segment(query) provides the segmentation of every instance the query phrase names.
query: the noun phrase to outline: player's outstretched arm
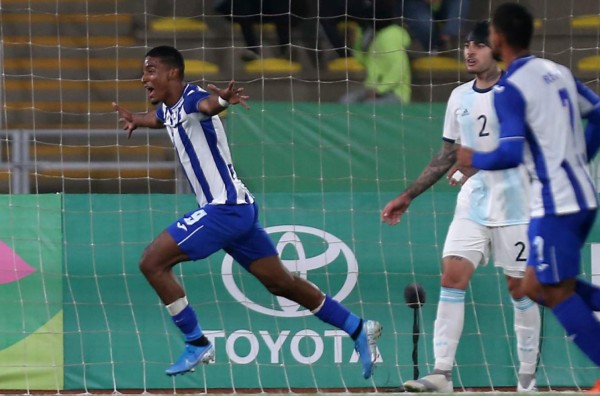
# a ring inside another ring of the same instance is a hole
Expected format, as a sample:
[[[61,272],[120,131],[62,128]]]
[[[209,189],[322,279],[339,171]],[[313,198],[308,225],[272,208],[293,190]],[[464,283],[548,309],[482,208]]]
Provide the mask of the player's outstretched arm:
[[[128,131],[128,138],[130,138],[133,131],[139,127],[160,128],[164,126],[156,117],[156,113],[152,112],[138,113],[134,113],[118,105],[117,103],[113,102],[113,109],[118,112],[120,117],[119,121],[123,123],[123,129]]]
[[[381,212],[381,221],[391,225],[398,224],[403,214],[408,208],[412,200],[436,183],[452,166],[456,161],[456,149],[455,144],[444,140],[442,146],[439,151],[431,160],[416,180],[402,193],[387,204]]]
[[[208,84],[208,90],[213,94],[198,103],[198,110],[204,114],[211,116],[218,114],[230,105],[241,104],[244,108],[249,109],[249,107],[246,102],[249,98],[249,96],[243,94],[244,88],[234,88],[234,81],[232,80],[225,89],[219,88],[212,84]]]

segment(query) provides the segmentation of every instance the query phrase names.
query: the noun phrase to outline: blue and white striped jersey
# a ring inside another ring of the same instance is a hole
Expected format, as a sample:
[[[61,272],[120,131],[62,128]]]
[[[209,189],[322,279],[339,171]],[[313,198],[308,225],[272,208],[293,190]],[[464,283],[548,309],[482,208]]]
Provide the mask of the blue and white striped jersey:
[[[525,139],[524,161],[532,180],[532,188],[531,217],[540,217],[546,214],[563,214],[572,213],[597,207],[596,190],[589,172],[586,144],[581,118],[594,110],[598,100],[593,93],[575,80],[569,69],[551,61],[530,56],[517,59],[513,62],[504,77],[495,88],[494,103],[501,126],[501,140]]]
[[[504,226],[518,224],[526,224],[529,219],[529,180],[524,165],[517,168],[502,170],[481,170],[467,180],[458,194],[455,217],[467,218],[477,223],[487,226]],[[482,90],[476,88],[474,80],[457,87],[453,90],[448,101],[443,130],[443,140],[463,145],[478,151],[488,152],[494,150],[498,146],[499,132],[499,125],[493,105],[493,94],[491,88]]]
[[[245,186],[237,177],[232,162],[227,139],[224,128],[219,116],[208,116],[198,111],[198,103],[211,94],[195,85],[187,84],[179,101],[173,107],[168,107],[164,103],[157,108],[156,116],[165,126],[194,193],[199,207],[209,204],[244,204],[253,203],[254,199]]]

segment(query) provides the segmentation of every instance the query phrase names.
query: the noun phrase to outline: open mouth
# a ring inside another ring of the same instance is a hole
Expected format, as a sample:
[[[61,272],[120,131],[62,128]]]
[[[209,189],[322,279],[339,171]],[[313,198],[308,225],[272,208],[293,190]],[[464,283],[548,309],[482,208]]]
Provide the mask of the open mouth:
[[[153,97],[154,88],[150,87],[146,86],[148,87],[145,87],[147,92],[148,97],[151,98]]]

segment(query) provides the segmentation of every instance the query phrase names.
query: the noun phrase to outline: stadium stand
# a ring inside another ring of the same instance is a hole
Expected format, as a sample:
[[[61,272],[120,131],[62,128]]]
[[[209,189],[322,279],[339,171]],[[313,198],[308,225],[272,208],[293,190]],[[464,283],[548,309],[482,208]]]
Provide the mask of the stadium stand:
[[[52,0],[30,0],[26,8],[20,0],[4,0],[0,12],[3,30],[3,83],[4,97],[2,123],[5,130],[57,129],[117,129],[117,118],[110,105],[113,100],[136,112],[150,108],[140,82],[141,60],[148,48],[162,44],[176,45],[187,59],[187,79],[204,85],[209,82],[221,85],[232,79],[243,85],[254,101],[337,101],[350,87],[359,85],[364,77],[364,69],[352,59],[341,59],[326,44],[316,52],[314,37],[303,37],[315,25],[296,27],[292,34],[292,45],[288,59],[247,61],[240,60],[245,45],[236,26],[201,2],[177,2],[177,7],[155,0],[140,2],[119,2],[117,6],[114,0],[71,0],[63,2]],[[535,54],[569,65],[581,79],[597,91],[600,72],[598,5],[593,2],[578,2],[578,9],[570,9],[572,2],[555,2],[549,8],[544,0],[529,0],[537,20],[533,49]],[[413,72],[413,102],[444,102],[454,87],[471,78],[462,68],[462,54],[458,42],[455,48],[432,57],[413,48],[409,49]],[[30,158],[67,162],[79,157],[87,160],[112,162],[111,150],[94,147],[103,145],[103,141],[89,140],[80,148],[50,143],[41,146],[32,141]],[[119,149],[118,156],[121,161],[135,161],[141,157],[166,161],[173,159],[172,152],[155,153],[146,146]],[[470,19],[474,21],[486,18],[490,10],[503,1],[474,1]],[[276,42],[275,29],[265,24],[256,27],[262,29],[265,58],[274,50],[269,44]],[[117,170],[113,169],[101,174],[85,174],[86,185],[73,191],[90,191],[91,180]],[[11,158],[9,135],[2,145],[3,159]],[[162,180],[173,177],[175,170],[171,168],[155,177]],[[76,180],[81,174],[73,170],[71,174],[63,173],[61,177]],[[154,191],[170,192],[174,188],[170,183]],[[148,169],[139,168],[137,174],[148,177]],[[168,146],[164,136],[153,144]],[[0,171],[0,178],[8,179],[6,168]],[[306,24],[314,23],[316,19],[306,18]],[[55,190],[64,190],[66,186],[60,185]]]

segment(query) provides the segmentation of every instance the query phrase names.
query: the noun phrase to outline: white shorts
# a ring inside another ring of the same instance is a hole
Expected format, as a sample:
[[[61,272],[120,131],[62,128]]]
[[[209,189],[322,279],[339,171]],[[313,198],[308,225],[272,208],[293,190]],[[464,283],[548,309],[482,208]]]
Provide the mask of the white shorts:
[[[523,277],[529,252],[527,232],[528,225],[524,224],[493,227],[481,225],[471,220],[463,218],[455,218],[451,223],[445,241],[443,252],[443,257],[452,256],[464,257],[473,263],[475,267],[486,265],[489,260],[491,251],[495,267],[501,267],[506,275],[519,278]]]

